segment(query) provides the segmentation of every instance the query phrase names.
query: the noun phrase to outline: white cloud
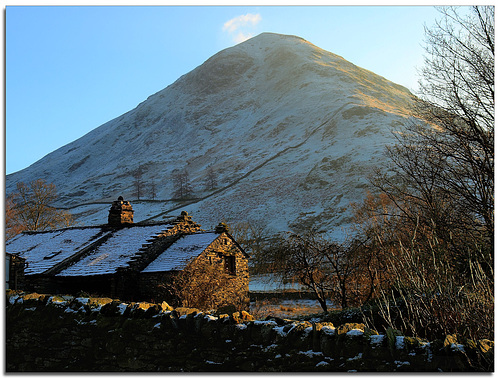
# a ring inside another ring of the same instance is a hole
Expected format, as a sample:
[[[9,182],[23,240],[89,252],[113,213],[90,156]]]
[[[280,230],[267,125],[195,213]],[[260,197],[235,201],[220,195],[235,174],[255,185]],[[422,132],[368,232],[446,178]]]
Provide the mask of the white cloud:
[[[233,40],[237,43],[242,42],[252,37],[253,35],[252,33],[241,29],[245,29],[248,27],[256,26],[262,19],[261,14],[247,14],[238,16],[224,23],[222,30],[227,32],[233,36]]]
[[[244,15],[241,15],[234,18],[226,22],[223,27],[223,30],[231,33],[242,27],[246,26],[247,24],[256,25],[262,20],[262,18],[260,14],[248,14]]]

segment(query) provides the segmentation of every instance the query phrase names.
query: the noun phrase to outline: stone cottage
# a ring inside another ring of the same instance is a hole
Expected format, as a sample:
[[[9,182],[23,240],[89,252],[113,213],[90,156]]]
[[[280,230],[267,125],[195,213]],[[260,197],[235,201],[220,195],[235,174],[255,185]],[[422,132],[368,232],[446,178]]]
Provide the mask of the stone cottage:
[[[76,294],[80,292],[102,295],[129,301],[145,300],[159,302],[173,300],[164,288],[176,275],[195,264],[207,264],[219,268],[220,274],[229,279],[238,288],[235,300],[242,304],[242,297],[247,304],[249,279],[248,264],[249,257],[222,225],[218,226],[214,231],[205,231],[185,212],[171,221],[142,224],[133,222],[133,212],[131,204],[120,197],[110,207],[107,225],[75,227],[39,232],[24,232],[6,242],[6,253],[25,259],[27,266],[25,270],[25,289],[39,292],[59,294]]]

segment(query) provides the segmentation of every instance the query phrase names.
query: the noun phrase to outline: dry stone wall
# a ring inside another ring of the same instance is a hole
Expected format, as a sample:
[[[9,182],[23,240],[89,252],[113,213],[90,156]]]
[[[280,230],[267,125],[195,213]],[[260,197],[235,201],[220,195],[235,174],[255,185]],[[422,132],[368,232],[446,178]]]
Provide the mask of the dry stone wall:
[[[405,337],[390,329],[384,335],[380,335],[361,324],[346,324],[336,327],[330,323],[314,323],[273,318],[263,321],[255,320],[246,312],[216,315],[183,308],[172,309],[168,304],[125,303],[107,298],[85,298],[8,292],[6,304],[6,372],[34,372],[181,371],[204,372],[269,372],[292,371],[300,372],[361,371],[470,371],[480,370],[493,371],[493,342],[484,340],[478,343],[458,344],[453,336],[431,342],[417,338]]]

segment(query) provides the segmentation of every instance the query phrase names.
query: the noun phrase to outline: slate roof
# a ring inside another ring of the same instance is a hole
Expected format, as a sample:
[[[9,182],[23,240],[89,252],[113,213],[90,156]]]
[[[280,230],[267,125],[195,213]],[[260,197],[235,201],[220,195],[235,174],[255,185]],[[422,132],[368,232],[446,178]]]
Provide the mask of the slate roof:
[[[183,236],[173,244],[145,268],[142,272],[145,273],[179,270],[183,269],[188,261],[198,256],[216,240],[220,235],[219,233],[209,232],[203,232]]]
[[[137,226],[124,228],[114,232],[110,238],[89,255],[78,261],[72,265],[55,275],[58,276],[88,276],[108,274],[113,274],[119,268],[128,266],[128,263],[135,254],[139,253],[139,249],[167,228],[168,225],[160,224],[161,225]]]
[[[129,262],[139,253],[142,247],[147,246],[161,233],[171,227],[171,223],[136,225],[119,229],[115,229],[98,226],[90,227],[76,227],[58,230],[39,232],[25,232],[6,242],[6,252],[24,258],[28,264],[25,270],[25,275],[48,274],[54,274],[47,271],[51,270],[58,277],[75,277],[103,275],[116,273],[117,269],[127,267]],[[206,249],[219,237],[221,233],[211,232],[199,232],[183,236],[164,251],[142,271],[146,273],[177,270],[182,270],[188,261],[198,256]],[[92,245],[88,252],[83,250]]]
[[[51,231],[31,233],[23,233],[6,242],[6,252],[19,256],[25,259],[28,264],[25,270],[25,275],[41,274],[92,243],[109,232],[103,232],[100,227],[86,227],[84,228],[73,228]]]

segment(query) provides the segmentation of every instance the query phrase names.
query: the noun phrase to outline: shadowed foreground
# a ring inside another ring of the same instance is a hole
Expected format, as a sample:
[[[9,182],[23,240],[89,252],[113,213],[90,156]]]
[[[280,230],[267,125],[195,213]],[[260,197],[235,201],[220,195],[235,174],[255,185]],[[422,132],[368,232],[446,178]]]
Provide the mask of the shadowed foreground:
[[[161,305],[146,303],[125,303],[107,298],[78,298],[8,292],[6,316],[7,327],[6,348],[6,368],[7,372],[105,371],[354,371],[493,371],[493,342],[486,340],[475,343],[458,344],[453,336],[430,342],[420,339],[402,336],[396,330],[388,329],[385,335],[378,335],[363,324],[349,323],[336,327],[331,323],[315,323],[274,318],[258,321],[244,311],[231,314],[211,315],[192,309],[181,308],[173,309],[165,302]]]

